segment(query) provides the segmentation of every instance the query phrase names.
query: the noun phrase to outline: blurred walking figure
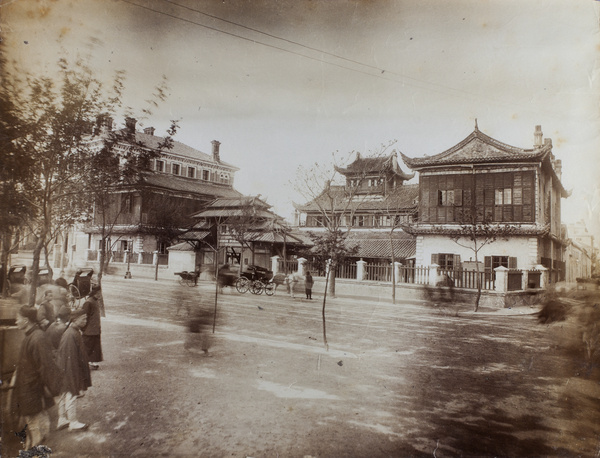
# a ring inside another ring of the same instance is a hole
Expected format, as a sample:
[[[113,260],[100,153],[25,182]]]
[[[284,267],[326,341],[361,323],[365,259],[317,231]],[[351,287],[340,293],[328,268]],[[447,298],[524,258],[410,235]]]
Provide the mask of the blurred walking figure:
[[[101,296],[101,289],[99,285],[94,285],[91,289],[89,296],[81,308],[86,312],[87,318],[87,323],[83,329],[83,340],[86,350],[90,367],[93,370],[100,369],[97,363],[103,361],[101,341],[101,312],[99,300]]]
[[[50,324],[55,321],[55,313],[54,306],[52,303],[53,298],[53,294],[52,290],[47,289],[44,293],[44,297],[42,301],[39,305],[37,311],[37,318],[38,324],[42,330],[46,330]]]
[[[50,429],[50,420],[47,412],[48,408],[54,405],[53,396],[59,395],[62,382],[61,373],[55,363],[44,333],[37,323],[37,311],[34,307],[22,306],[17,313],[16,326],[26,334],[22,343],[16,370],[11,381],[12,392],[10,401],[11,411],[9,416],[13,419],[18,419],[13,425],[15,434],[25,428],[26,433],[25,450],[40,444],[49,433]]]
[[[184,348],[187,350],[194,351],[201,350],[207,357],[210,346],[210,337],[212,321],[212,314],[207,310],[203,310],[202,308],[198,308],[192,312],[189,323],[189,331],[184,344]]]
[[[309,271],[306,272],[305,281],[305,287],[306,299],[312,300],[312,288],[314,283],[313,278]]]
[[[62,392],[58,405],[58,415],[57,431],[68,427],[70,431],[82,431],[88,428],[87,424],[78,421],[76,411],[76,400],[79,395],[92,385],[87,355],[82,336],[82,329],[86,326],[87,318],[86,312],[81,308],[70,313],[69,323],[61,338],[57,354],[57,361],[64,374]]]
[[[46,331],[46,336],[51,345],[54,352],[58,350],[62,336],[67,327],[70,317],[71,311],[68,307],[64,306],[58,311],[56,319],[48,328]]]

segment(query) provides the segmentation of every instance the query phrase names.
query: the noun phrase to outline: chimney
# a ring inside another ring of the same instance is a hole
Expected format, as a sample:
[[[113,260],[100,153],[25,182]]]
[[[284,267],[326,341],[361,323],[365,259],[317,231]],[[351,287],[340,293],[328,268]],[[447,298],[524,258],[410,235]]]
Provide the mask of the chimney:
[[[113,120],[110,116],[106,115],[99,115],[97,118],[96,124],[97,128],[97,133],[101,134],[104,133],[112,131],[113,124]]]
[[[130,117],[126,117],[125,120],[126,127],[130,132],[135,133],[136,129],[136,125],[137,121],[135,118]]]
[[[144,133],[149,135],[154,136],[155,128],[153,127],[147,127],[143,129]]]
[[[541,125],[537,125],[535,126],[534,137],[534,147],[541,147],[542,145],[542,141],[543,135],[541,127]]]
[[[552,139],[550,138],[544,138],[544,146],[550,146],[548,147],[552,148]]]
[[[220,142],[216,140],[214,140],[210,143],[212,143],[212,152],[213,160],[216,162],[220,162],[219,147],[220,149]]]

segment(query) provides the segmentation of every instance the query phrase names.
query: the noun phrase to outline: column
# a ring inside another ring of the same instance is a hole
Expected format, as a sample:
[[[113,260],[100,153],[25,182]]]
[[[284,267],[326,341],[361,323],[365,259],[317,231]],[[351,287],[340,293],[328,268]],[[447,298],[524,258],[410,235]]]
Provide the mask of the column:
[[[549,281],[549,277],[548,279],[549,274],[547,268],[540,264],[535,267],[535,269],[540,271],[541,272],[540,279],[540,288],[544,289],[548,287]]]
[[[435,287],[436,286],[438,282],[439,272],[439,267],[441,267],[437,264],[431,264],[429,267],[429,274],[428,285],[431,286]]]
[[[506,292],[508,288],[508,267],[500,266],[494,269],[496,279],[495,280],[495,290],[499,292]]]
[[[362,260],[357,261],[357,280],[364,280],[365,274],[365,269],[366,261]]]
[[[158,266],[158,250],[157,250],[153,252],[153,261],[152,265]]]
[[[403,265],[399,262],[395,261],[393,264],[394,274],[395,282],[398,283],[399,283],[400,277],[400,266]]]
[[[278,273],[279,261],[279,256],[277,255],[271,257],[271,270],[273,273],[273,275],[276,275]]]

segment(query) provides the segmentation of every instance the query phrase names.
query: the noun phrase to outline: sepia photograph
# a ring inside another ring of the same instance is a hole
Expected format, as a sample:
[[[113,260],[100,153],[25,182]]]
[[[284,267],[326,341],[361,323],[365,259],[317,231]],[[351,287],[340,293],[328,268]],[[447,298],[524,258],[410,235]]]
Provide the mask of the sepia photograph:
[[[381,457],[600,457],[600,2],[589,0],[0,0],[0,456],[13,457]]]

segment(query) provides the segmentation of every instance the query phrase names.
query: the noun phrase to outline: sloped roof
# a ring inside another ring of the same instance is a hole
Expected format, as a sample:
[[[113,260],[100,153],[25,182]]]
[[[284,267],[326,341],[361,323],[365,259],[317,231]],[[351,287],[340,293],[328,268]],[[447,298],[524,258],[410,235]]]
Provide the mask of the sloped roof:
[[[211,154],[208,154],[177,141],[173,140],[173,145],[171,149],[165,151],[165,153],[183,156],[195,159],[213,163],[225,166],[234,170],[240,170],[236,167],[223,161],[215,162]],[[135,130],[135,141],[139,142],[148,148],[157,150],[161,142],[165,141],[165,137],[156,136]],[[116,131],[117,134],[123,134],[127,132],[127,127]]]
[[[213,197],[238,197],[242,194],[230,187],[216,184],[210,182],[167,174],[150,172],[144,174],[140,184],[172,191],[192,193],[198,195]]]
[[[360,231],[352,231],[348,236],[345,243],[349,246],[358,246],[358,251],[355,257],[368,258],[382,258],[391,259],[391,255],[390,232]],[[396,230],[392,234],[394,253],[395,260],[415,258],[416,253],[416,238],[400,230]]]
[[[335,170],[343,175],[351,175],[359,173],[362,174],[391,172],[404,180],[409,180],[414,177],[414,173],[410,174],[403,172],[398,163],[397,158],[397,153],[393,152],[389,156],[373,157],[361,157],[360,153],[357,153],[355,160],[346,167],[344,168],[335,166]]]
[[[362,194],[348,195],[344,186],[331,186],[329,194],[324,193],[312,201],[303,205],[293,204],[297,210],[305,212],[311,212],[320,211],[321,207],[327,211],[331,211],[332,201],[336,212],[345,209],[349,211],[357,210],[378,210],[387,211],[394,213],[399,211],[412,209],[417,206],[416,201],[419,195],[419,184],[397,186],[394,190],[385,196],[377,195]]]
[[[402,154],[403,161],[412,169],[417,171],[425,167],[455,164],[463,164],[497,162],[529,162],[533,161],[540,162],[551,153],[551,145],[545,145],[532,149],[525,149],[512,146],[501,142],[483,133],[476,127],[474,131],[461,142],[445,151],[436,155],[419,158],[410,158]]]

